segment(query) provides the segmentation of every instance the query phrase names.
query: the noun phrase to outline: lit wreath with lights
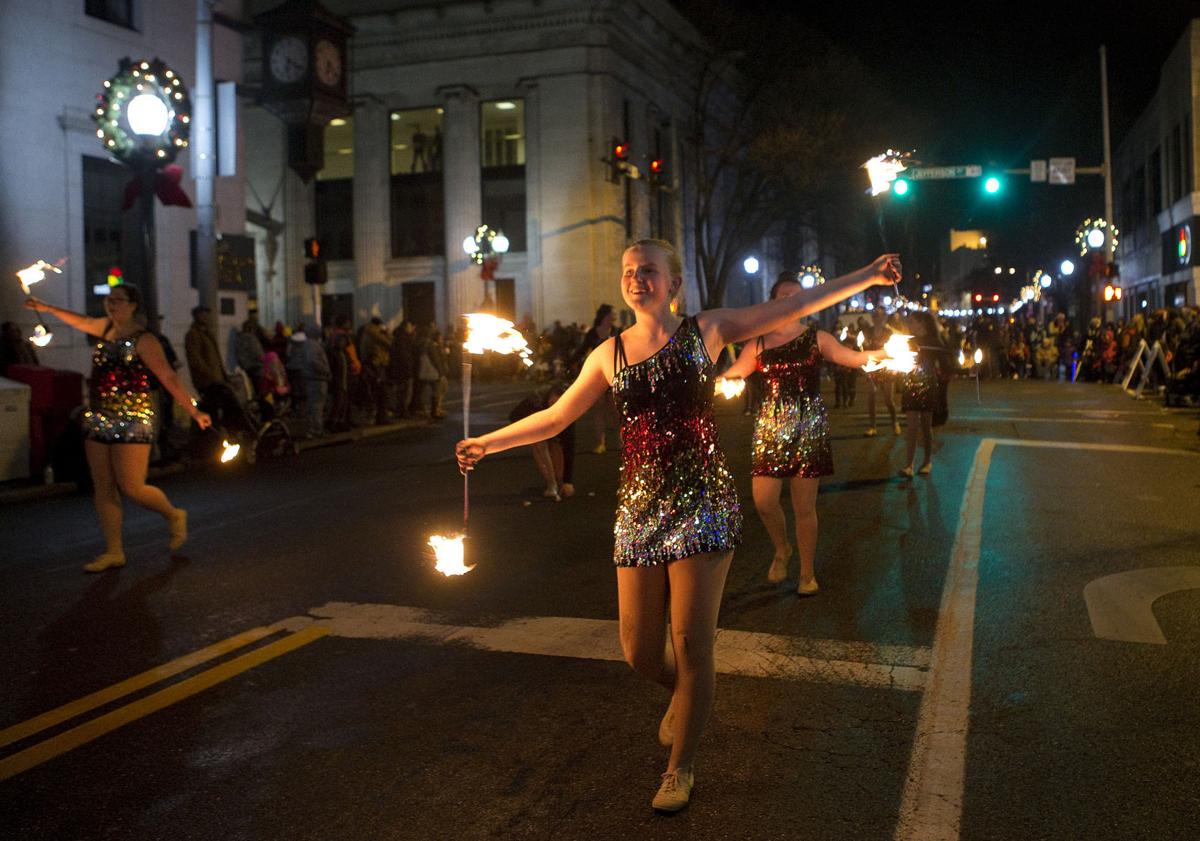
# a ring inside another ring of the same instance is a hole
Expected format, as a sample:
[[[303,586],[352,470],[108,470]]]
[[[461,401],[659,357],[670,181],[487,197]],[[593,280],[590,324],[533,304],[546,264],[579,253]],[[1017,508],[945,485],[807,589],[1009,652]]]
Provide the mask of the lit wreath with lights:
[[[813,265],[801,266],[796,273],[796,279],[804,289],[813,288],[826,282],[820,267]]]
[[[482,265],[486,261],[495,259],[497,255],[501,255],[507,252],[509,247],[509,242],[502,232],[494,229],[485,224],[478,227],[473,235],[466,238],[463,245],[464,251],[475,264]]]
[[[1099,230],[1107,237],[1111,237],[1112,247],[1114,252],[1119,242],[1118,238],[1119,230],[1115,225],[1111,225],[1104,218],[1085,219],[1081,226],[1076,230],[1075,243],[1080,250],[1080,255],[1085,256],[1092,247],[1088,242],[1088,235],[1094,230]]]
[[[97,135],[107,151],[122,162],[132,166],[143,165],[159,166],[172,162],[182,149],[187,148],[190,131],[190,98],[178,75],[159,59],[136,62],[127,57],[120,61],[118,74],[105,81],[103,92],[98,94],[93,119],[97,125]],[[159,135],[138,135],[130,124],[128,111],[131,103],[142,96],[140,108],[161,113],[161,107],[166,109],[166,129]]]

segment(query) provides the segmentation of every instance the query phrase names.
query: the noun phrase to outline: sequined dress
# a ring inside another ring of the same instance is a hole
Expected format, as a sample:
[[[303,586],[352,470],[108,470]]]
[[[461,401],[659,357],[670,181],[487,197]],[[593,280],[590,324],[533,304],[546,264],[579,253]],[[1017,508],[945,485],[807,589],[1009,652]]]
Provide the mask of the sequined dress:
[[[917,350],[916,364],[913,370],[902,375],[900,382],[901,388],[901,411],[932,412],[937,410],[939,399],[939,366],[946,351],[941,348],[930,346],[918,346],[910,340],[910,349]]]
[[[616,520],[614,561],[617,566],[647,566],[665,563],[700,553],[732,550],[740,543],[742,518],[735,485],[720,447],[713,410],[715,370],[694,318],[686,318],[665,346],[641,363],[627,365],[620,337],[616,337],[613,394],[620,417],[622,456]]]
[[[819,391],[822,358],[816,332],[810,328],[789,342],[773,348],[759,350],[756,367],[763,377],[763,398],[755,421],[752,456],[752,476],[816,478],[834,473],[827,413]]]
[[[140,331],[132,335],[109,340],[99,339],[95,344],[92,357],[93,365],[89,382],[89,406],[82,419],[85,436],[88,440],[109,444],[154,442],[154,409],[150,383],[151,374],[136,352],[136,343],[144,331]]]

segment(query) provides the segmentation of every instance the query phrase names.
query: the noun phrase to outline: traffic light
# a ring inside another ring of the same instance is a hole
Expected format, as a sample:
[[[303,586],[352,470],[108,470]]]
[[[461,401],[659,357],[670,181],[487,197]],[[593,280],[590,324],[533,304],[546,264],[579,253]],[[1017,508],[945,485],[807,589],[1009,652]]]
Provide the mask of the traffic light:
[[[985,177],[983,184],[983,189],[986,194],[991,195],[999,194],[1003,188],[1003,180],[997,175],[992,174]]]
[[[309,238],[304,241],[304,254],[307,259],[320,259],[320,248],[319,239],[315,238]]]
[[[911,188],[911,182],[903,178],[897,178],[892,184],[892,191],[894,195],[900,198],[904,198],[909,195]]]
[[[629,162],[630,146],[626,141],[614,137],[611,142],[608,156],[604,161],[609,164],[610,169],[609,178],[614,183],[619,183],[624,175],[635,179],[640,177],[637,167]]]
[[[304,280],[306,284],[317,285],[323,285],[328,281],[327,266],[325,260],[315,260],[307,263],[304,268]]]
[[[1121,287],[1110,284],[1106,284],[1104,288],[1104,300],[1107,302],[1120,301],[1124,292]]]
[[[664,160],[660,157],[652,158],[649,164],[650,182],[651,186],[656,188],[663,186],[666,182],[666,173]]]
[[[974,301],[977,302],[982,302],[983,297],[982,293],[975,293],[974,297]]]

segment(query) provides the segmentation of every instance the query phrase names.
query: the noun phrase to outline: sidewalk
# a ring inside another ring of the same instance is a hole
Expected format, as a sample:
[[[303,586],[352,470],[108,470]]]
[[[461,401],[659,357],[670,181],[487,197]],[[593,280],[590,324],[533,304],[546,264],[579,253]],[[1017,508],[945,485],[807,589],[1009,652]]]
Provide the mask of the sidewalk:
[[[426,418],[417,417],[404,419],[380,425],[358,427],[346,432],[335,433],[312,439],[296,438],[295,442],[299,453],[313,449],[351,443],[360,440],[373,438],[409,429],[428,427],[435,423]],[[76,482],[58,482],[51,484],[35,483],[31,480],[0,484],[0,506],[61,497],[79,493]],[[193,466],[200,466],[187,462],[150,467],[147,479],[154,480],[182,473]]]

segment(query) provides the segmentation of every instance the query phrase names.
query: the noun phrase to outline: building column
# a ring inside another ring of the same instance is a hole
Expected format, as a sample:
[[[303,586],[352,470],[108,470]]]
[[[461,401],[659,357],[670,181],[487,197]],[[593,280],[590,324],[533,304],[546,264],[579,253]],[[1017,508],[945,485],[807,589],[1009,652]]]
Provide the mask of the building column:
[[[541,195],[541,137],[539,91],[537,82],[533,79],[520,82],[524,103],[526,207],[527,276],[530,312],[536,325],[540,328],[547,324],[544,297],[544,279],[541,242],[542,220]]]
[[[293,327],[299,322],[312,323],[315,312],[313,292],[314,287],[304,282],[304,269],[306,262],[304,251],[304,240],[315,236],[315,186],[313,182],[306,183],[287,165],[285,157],[283,164],[284,170],[283,196],[285,229],[283,241],[285,271],[283,278],[285,284],[287,322]]]
[[[481,135],[478,94],[464,85],[439,89],[444,99],[442,134],[445,224],[446,296],[445,324],[455,324],[459,316],[476,308],[484,296],[479,269],[463,252],[462,243],[465,237],[472,234],[481,222]]]
[[[387,109],[375,103],[368,103],[356,110],[354,117],[354,155],[353,200],[355,273],[354,303],[357,322],[364,320],[376,311],[387,320],[399,310],[386,286],[385,264],[390,255],[390,129]]]

